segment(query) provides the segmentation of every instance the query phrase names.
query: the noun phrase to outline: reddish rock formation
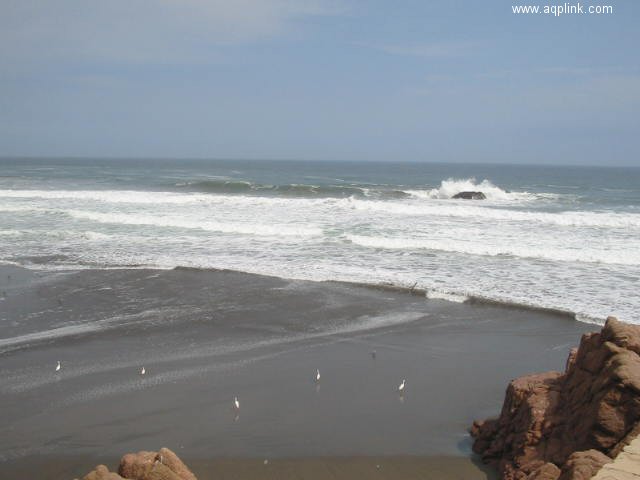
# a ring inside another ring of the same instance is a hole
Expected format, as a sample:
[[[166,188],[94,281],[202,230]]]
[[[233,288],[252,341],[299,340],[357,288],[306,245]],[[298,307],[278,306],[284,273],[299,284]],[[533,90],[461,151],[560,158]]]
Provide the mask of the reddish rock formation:
[[[569,456],[563,467],[559,480],[590,480],[601,468],[605,464],[611,462],[611,458],[599,451],[592,449],[591,450],[576,452]]]
[[[117,474],[109,471],[106,466],[102,465],[97,466],[95,470],[86,475],[82,480],[197,480],[195,476],[181,460],[170,449],[163,448],[158,452],[143,451],[133,454],[127,454],[121,459]]]
[[[120,462],[118,470],[118,474],[127,479],[145,479],[149,473],[160,460],[156,461],[157,452],[141,451],[136,453],[130,453],[123,456]]]
[[[559,468],[555,464],[551,463],[544,463],[537,468],[533,470],[531,474],[527,478],[530,480],[556,480],[559,476],[561,472]]]
[[[166,448],[161,448],[158,453],[158,457],[163,465],[165,465],[172,471],[182,480],[197,480],[196,476],[191,472],[188,468],[178,457],[174,452]]]
[[[121,476],[113,472],[109,472],[108,468],[104,465],[99,465],[91,472],[82,478],[85,480],[122,480]]]
[[[570,353],[565,372],[551,372],[526,376],[512,381],[508,386],[503,407],[499,418],[475,423],[470,431],[475,439],[474,452],[481,454],[485,462],[495,464],[504,480],[545,479],[580,480],[589,478],[619,451],[640,419],[640,326],[625,324],[610,316],[601,332],[583,335],[578,349]]]

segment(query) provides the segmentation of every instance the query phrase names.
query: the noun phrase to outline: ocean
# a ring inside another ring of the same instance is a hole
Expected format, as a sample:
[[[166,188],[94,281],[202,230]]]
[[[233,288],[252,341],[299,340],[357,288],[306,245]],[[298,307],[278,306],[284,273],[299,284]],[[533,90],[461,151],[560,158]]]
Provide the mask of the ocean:
[[[177,266],[234,270],[293,279],[381,284],[426,290],[426,296],[460,303],[471,299],[570,312],[579,321],[601,323],[609,314],[631,323],[640,323],[640,168],[466,164],[291,161],[187,160],[16,159],[0,159],[0,263],[42,270],[149,267],[167,269]],[[485,192],[486,200],[452,199],[457,192],[472,190]]]

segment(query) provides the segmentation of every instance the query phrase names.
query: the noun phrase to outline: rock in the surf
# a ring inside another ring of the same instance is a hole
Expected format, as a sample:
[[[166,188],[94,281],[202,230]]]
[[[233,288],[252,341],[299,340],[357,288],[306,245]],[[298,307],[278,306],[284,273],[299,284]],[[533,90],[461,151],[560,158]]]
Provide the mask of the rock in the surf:
[[[451,197],[454,199],[462,199],[481,200],[486,199],[486,197],[484,193],[480,191],[464,191],[456,194]]]
[[[589,477],[589,472],[596,471],[628,443],[640,420],[640,326],[627,325],[610,316],[601,332],[587,334],[582,337],[579,348],[570,354],[565,373],[551,372],[520,377],[509,384],[500,418],[474,423],[471,432],[475,439],[474,451],[482,455],[483,461],[496,465],[503,479],[514,480],[537,478],[553,478],[556,472],[561,480],[576,480]],[[559,469],[549,467],[541,468],[549,462]]]

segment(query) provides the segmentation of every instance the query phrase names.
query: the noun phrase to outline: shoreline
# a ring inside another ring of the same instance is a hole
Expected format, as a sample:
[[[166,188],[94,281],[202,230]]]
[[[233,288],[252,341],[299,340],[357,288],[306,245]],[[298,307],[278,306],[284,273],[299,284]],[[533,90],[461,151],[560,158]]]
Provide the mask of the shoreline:
[[[0,270],[8,267],[46,274],[65,273],[71,274],[76,272],[88,271],[131,270],[169,271],[176,270],[242,274],[286,281],[294,281],[351,286],[383,291],[405,293],[418,296],[430,300],[436,300],[482,306],[485,305],[508,309],[522,310],[565,317],[571,320],[591,325],[603,326],[607,318],[598,318],[561,308],[540,306],[519,302],[505,301],[484,296],[480,294],[474,294],[443,291],[412,286],[387,283],[373,283],[343,280],[317,280],[295,277],[288,277],[226,268],[181,266],[163,267],[155,265],[90,266],[58,266],[61,268],[38,268],[37,263],[26,266],[15,262],[9,263],[0,263]]]

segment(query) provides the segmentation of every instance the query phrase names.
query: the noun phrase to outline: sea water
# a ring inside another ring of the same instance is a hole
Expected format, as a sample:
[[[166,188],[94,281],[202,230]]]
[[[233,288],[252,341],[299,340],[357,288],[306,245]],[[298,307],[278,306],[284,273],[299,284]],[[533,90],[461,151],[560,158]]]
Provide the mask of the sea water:
[[[40,269],[149,267],[168,268],[180,266],[229,269],[289,278],[385,284],[424,290],[427,297],[460,302],[473,298],[570,312],[579,320],[600,323],[609,315],[640,324],[640,168],[626,168],[417,163],[120,159],[5,159],[0,159],[0,262]],[[483,191],[486,200],[453,199],[460,191]]]

